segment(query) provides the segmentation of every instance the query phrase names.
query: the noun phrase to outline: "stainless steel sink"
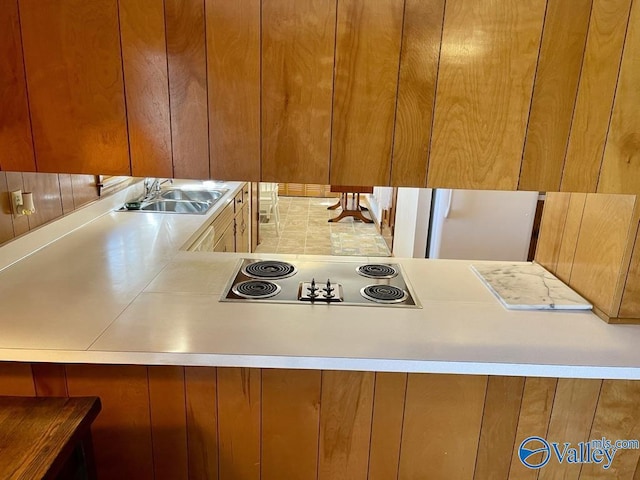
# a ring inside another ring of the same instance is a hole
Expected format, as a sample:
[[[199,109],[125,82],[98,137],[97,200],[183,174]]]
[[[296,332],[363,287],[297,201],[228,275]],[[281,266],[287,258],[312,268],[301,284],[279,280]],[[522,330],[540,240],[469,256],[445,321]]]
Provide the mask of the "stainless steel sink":
[[[177,213],[200,214],[206,213],[213,205],[213,203],[184,200],[159,199],[141,203],[140,211],[162,212]]]
[[[160,197],[164,199],[185,200],[203,202],[214,202],[223,196],[226,191],[210,190],[192,190],[171,189],[160,192]]]
[[[228,190],[224,189],[210,190],[185,190],[176,188],[172,188],[167,190],[163,190],[154,194],[151,198],[146,198],[140,201],[128,202],[118,211],[148,212],[175,213],[190,214],[205,214]]]

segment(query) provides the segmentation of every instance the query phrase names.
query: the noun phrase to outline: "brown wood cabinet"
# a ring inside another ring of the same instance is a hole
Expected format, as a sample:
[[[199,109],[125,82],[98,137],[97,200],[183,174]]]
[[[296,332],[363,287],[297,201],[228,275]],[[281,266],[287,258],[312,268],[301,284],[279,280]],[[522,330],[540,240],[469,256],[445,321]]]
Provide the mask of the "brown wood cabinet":
[[[535,260],[590,301],[594,305],[596,313],[610,323],[640,323],[640,304],[638,300],[640,289],[640,244],[637,240],[640,230],[640,204],[636,195],[563,193],[549,193],[545,202]]]
[[[245,183],[242,188],[214,219],[190,246],[187,250],[194,251],[233,252],[251,252],[250,235],[250,191],[251,187],[249,183]]]
[[[18,0],[0,11],[0,44],[2,75],[0,79],[0,166],[3,170],[104,174],[347,185],[373,185],[621,193],[640,193],[638,158],[640,131],[637,60],[640,40],[640,5],[630,0],[533,0],[525,2],[488,2],[484,0],[381,0],[373,2],[325,0],[245,0],[234,2],[215,0],[63,0],[56,2]]]
[[[92,429],[98,478],[244,479],[248,480],[317,479],[408,480],[420,478],[485,480],[535,478],[538,471],[526,468],[517,457],[520,443],[531,435],[574,444],[593,439],[637,439],[640,435],[640,381],[375,372],[170,366],[0,363],[0,395],[30,395],[54,392],[61,396],[94,395],[101,398],[102,410]],[[618,450],[609,470],[603,470],[602,465],[549,462],[540,472],[549,477],[584,479],[605,477],[626,480],[637,479],[640,450]]]
[[[218,240],[215,244],[213,248],[213,252],[235,252],[236,246],[236,238],[235,223],[232,221],[223,232]]]
[[[37,168],[41,172],[88,173],[114,175],[127,175],[131,173],[129,154],[129,136],[127,132],[127,114],[125,102],[118,2],[114,0],[64,0],[53,2],[43,2],[36,0],[20,0],[19,5],[22,44]],[[6,15],[4,7],[0,15]],[[138,124],[132,121],[130,127]]]

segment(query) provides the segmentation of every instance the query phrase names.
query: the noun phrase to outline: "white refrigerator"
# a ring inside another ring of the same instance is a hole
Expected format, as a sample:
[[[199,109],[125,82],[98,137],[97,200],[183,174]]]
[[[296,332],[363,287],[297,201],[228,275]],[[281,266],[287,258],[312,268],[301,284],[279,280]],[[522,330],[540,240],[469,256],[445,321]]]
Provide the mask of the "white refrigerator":
[[[533,226],[539,194],[535,192],[434,189],[427,242],[427,258],[482,260],[527,261]]]

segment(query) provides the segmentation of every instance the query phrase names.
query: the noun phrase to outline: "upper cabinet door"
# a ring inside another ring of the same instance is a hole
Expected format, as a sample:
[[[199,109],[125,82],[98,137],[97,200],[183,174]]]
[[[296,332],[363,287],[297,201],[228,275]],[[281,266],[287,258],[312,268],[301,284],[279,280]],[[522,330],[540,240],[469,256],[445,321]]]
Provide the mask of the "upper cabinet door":
[[[628,28],[613,110],[597,188],[598,192],[610,192],[640,194],[640,33],[640,2],[634,1],[632,7],[631,14],[628,24]]]
[[[178,178],[209,179],[209,121],[207,99],[207,69],[204,6],[204,0],[165,0],[166,26],[171,114],[171,130],[173,153],[174,176]]]
[[[266,181],[327,184],[329,179],[330,142],[336,11],[336,0],[270,0],[263,2],[262,31],[262,178]]]
[[[337,10],[337,34],[335,76],[333,108],[331,167],[330,182],[334,185],[389,185],[391,168],[391,156],[395,115],[401,44],[404,0],[339,0]]]
[[[529,109],[546,5],[545,0],[510,1],[494,0],[447,0],[446,4],[438,78],[434,122],[427,186],[441,187],[515,190],[517,188]]]
[[[597,187],[615,94],[620,71],[620,63],[628,27],[633,27],[629,23],[629,13],[632,0],[593,0],[588,32],[578,89],[562,176],[561,190],[569,192],[595,192]],[[632,109],[636,109],[637,105],[629,104]]]
[[[591,0],[549,0],[545,18],[545,23],[529,117],[519,185],[519,189],[524,190],[555,191],[559,190],[569,133],[575,102],[586,39],[591,8]]]
[[[256,181],[260,179],[260,84],[261,64],[260,55],[261,7],[260,0],[205,0],[206,24],[206,41],[209,116],[210,170],[212,178],[231,180]]]
[[[424,187],[426,183],[428,160],[435,97],[435,93],[445,0],[405,0],[403,32],[393,150],[391,185],[398,186]]]
[[[35,164],[24,71],[18,6],[16,2],[7,1],[1,4],[0,13],[0,160],[0,170],[29,171],[35,171]]]
[[[126,95],[132,174],[136,176],[156,176],[169,177],[173,176],[169,108],[164,8],[162,0],[119,0],[120,28]]]
[[[115,175],[127,175],[131,173],[130,168],[119,29],[117,0],[20,0],[19,4],[23,39],[25,64],[38,171],[51,172],[96,173]]]

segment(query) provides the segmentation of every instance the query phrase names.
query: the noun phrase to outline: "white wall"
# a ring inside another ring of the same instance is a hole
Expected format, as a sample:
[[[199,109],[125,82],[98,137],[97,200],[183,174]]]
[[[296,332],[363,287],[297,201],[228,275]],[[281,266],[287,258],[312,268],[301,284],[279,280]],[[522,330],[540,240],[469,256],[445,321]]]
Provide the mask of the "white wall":
[[[431,205],[432,189],[398,187],[393,248],[393,255],[397,257],[425,258],[429,218]]]

